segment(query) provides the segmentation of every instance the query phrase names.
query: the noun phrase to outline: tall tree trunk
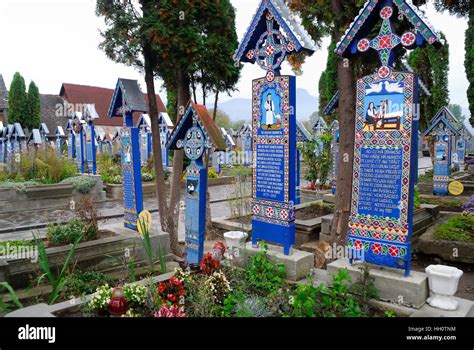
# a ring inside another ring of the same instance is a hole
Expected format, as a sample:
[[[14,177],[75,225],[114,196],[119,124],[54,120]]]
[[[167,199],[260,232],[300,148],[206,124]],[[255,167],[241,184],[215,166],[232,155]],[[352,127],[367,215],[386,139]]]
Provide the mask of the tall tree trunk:
[[[205,107],[206,103],[206,86],[204,82],[202,82],[202,92],[203,96],[202,99],[203,103],[202,103]],[[201,76],[204,81],[204,73],[201,69]]]
[[[145,64],[145,80],[147,88],[148,104],[152,133],[152,143],[154,166],[156,177],[156,187],[160,216],[161,226],[162,230],[170,234],[171,250],[174,254],[180,256],[182,255],[178,240],[177,230],[170,230],[169,222],[170,216],[170,209],[167,205],[166,196],[166,189],[165,178],[162,163],[162,152],[160,136],[159,114],[156,101],[156,97],[154,83],[154,65],[151,59],[146,59],[151,53],[150,48],[144,48]]]
[[[339,59],[337,68],[338,74],[338,82],[340,94],[338,112],[339,130],[340,134],[338,167],[337,188],[335,202],[335,210],[331,226],[331,240],[343,245],[347,244],[347,232],[352,194],[353,161],[354,155],[355,127],[355,102],[356,104],[354,71],[352,64],[349,60]],[[336,20],[334,36],[338,38],[349,24]],[[342,5],[341,0],[331,0],[331,6],[334,13],[341,13]]]
[[[193,99],[194,103],[198,104],[197,103],[197,99],[196,88],[194,76],[192,76],[191,79],[191,84]]]
[[[208,229],[209,230],[213,228],[212,219],[212,213],[211,209],[210,200],[209,186],[207,186],[206,193],[206,229]],[[217,111],[217,107],[218,101],[219,91],[216,91],[214,102],[213,118],[214,122],[216,121]],[[206,166],[207,171],[209,167],[209,163],[211,156],[211,150],[209,150],[204,156],[204,163]]]
[[[214,104],[213,116],[213,120],[216,121],[218,104],[219,92],[220,91],[216,90]]]
[[[174,252],[173,247],[176,247],[177,253],[178,256],[182,256],[182,251],[179,246],[178,235],[179,211],[179,207],[181,191],[181,181],[182,177],[184,153],[182,149],[180,150],[175,150],[173,160],[173,171],[171,181],[171,186],[169,204],[169,212],[164,221],[166,231],[170,233],[171,245]],[[187,104],[190,99],[190,90],[189,92],[190,81],[189,77],[178,68],[177,71],[177,92],[178,114],[177,123],[184,113]]]
[[[346,244],[348,222],[350,211],[352,192],[353,165],[355,133],[355,82],[353,69],[341,58],[338,63],[338,75],[340,96],[339,103],[339,130],[340,134],[338,166],[337,188],[335,202],[335,211],[331,227],[331,239],[342,245]]]

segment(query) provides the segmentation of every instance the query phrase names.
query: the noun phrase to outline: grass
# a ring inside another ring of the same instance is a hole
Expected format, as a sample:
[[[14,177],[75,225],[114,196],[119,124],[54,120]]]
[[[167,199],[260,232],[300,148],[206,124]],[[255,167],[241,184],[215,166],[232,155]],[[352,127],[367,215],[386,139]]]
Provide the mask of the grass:
[[[456,207],[461,207],[463,203],[458,199],[451,199],[433,198],[421,197],[421,204],[439,205],[441,206],[453,208]]]
[[[474,242],[474,215],[459,215],[457,216],[453,216],[448,219],[446,223],[437,228],[435,232],[435,237],[442,240],[453,241],[470,242]]]

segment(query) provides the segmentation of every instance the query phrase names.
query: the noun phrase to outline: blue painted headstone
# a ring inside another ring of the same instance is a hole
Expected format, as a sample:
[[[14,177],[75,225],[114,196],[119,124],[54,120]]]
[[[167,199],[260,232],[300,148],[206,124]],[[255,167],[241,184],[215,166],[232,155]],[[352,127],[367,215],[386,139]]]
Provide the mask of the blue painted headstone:
[[[68,157],[73,160],[77,159],[76,158],[76,136],[74,130],[74,124],[71,118],[66,125],[67,135],[67,141]]]
[[[312,135],[309,132],[304,125],[304,124],[299,121],[296,122],[297,129],[296,134],[297,142],[303,145],[307,142],[311,142],[313,139]],[[296,195],[295,204],[300,204],[301,202],[300,188],[301,176],[301,156],[300,151],[297,147],[296,160]]]
[[[32,129],[32,130],[27,140],[27,144],[28,150],[32,145],[35,151],[36,150],[41,146],[46,147],[44,144],[44,140],[46,140],[43,138],[39,129]]]
[[[64,132],[64,130],[62,126],[57,126],[55,130],[55,135],[56,139],[55,142],[55,146],[57,153],[58,158],[62,157],[62,150],[64,142],[64,139],[66,136]]]
[[[151,126],[150,117],[146,114],[142,114],[139,119],[136,126],[138,128],[139,132],[140,156],[142,166],[146,166],[147,163],[151,156],[152,147],[151,136]]]
[[[86,157],[85,128],[88,124],[84,121],[82,113],[76,111],[71,118],[72,127],[72,131],[74,134],[74,144],[75,152],[74,150],[76,164],[80,173],[84,174],[86,171]]]
[[[5,138],[7,129],[4,127],[3,122],[0,121],[0,163],[6,162],[5,161]]]
[[[119,117],[123,118],[123,127],[120,131],[121,154],[122,160],[122,177],[124,201],[124,226],[137,231],[137,224],[138,216],[143,210],[143,201],[142,190],[140,153],[139,140],[139,129],[133,126],[133,112],[140,112],[145,113],[147,108],[143,94],[140,90],[137,80],[119,79],[118,80],[108,112],[108,117]]]
[[[392,69],[395,56],[395,48],[400,45],[411,48],[428,44],[441,45],[439,36],[427,24],[409,1],[401,0],[368,0],[363,7],[336,47],[336,51],[340,56],[348,58],[356,54],[366,52],[371,48],[377,51],[382,64],[377,73],[361,78],[357,83],[356,115],[351,213],[349,218],[348,237],[348,246],[353,259],[404,270],[406,275],[410,273],[411,251],[410,240],[412,232],[415,175],[417,171],[417,145],[418,129],[416,111],[418,92],[418,79],[412,72],[397,72]],[[405,16],[415,27],[415,32],[406,31],[401,37],[394,32],[392,20]],[[382,21],[378,35],[372,39],[366,38],[380,19]]]
[[[100,117],[96,111],[95,106],[91,104],[84,105],[84,113],[83,118],[86,123],[84,126],[85,131],[84,133],[85,141],[85,145],[86,153],[85,151],[87,166],[87,172],[90,173],[96,174],[96,167],[97,169],[96,158],[97,150],[96,137],[94,121]]]
[[[255,169],[253,174],[252,243],[256,244],[259,239],[283,245],[284,254],[288,255],[295,240],[295,213],[294,206],[296,199],[296,100],[295,96],[296,80],[294,76],[280,76],[281,65],[287,56],[303,51],[310,55],[315,51],[315,45],[309,35],[290,13],[284,2],[280,0],[262,0],[241,43],[234,56],[234,61],[255,63],[267,72],[264,78],[254,79],[252,89],[252,102],[253,162]]]
[[[332,134],[332,178],[331,182],[332,188],[332,193],[334,194],[336,193],[337,185],[338,170],[339,154],[339,123],[336,119],[332,124],[330,129]]]
[[[7,130],[6,142],[7,144],[6,149],[7,165],[10,172],[13,167],[14,163],[19,163],[22,152],[26,151],[26,137],[20,123],[15,123],[7,125]]]
[[[423,135],[422,137],[431,136],[435,137],[435,141],[434,150],[435,154],[433,172],[433,194],[438,195],[448,195],[448,187],[450,180],[452,161],[452,155],[454,151],[452,144],[455,137],[459,135],[456,129],[444,115],[440,115],[436,120],[432,121],[430,126]]]
[[[46,124],[47,123],[41,123],[39,128],[39,132],[41,137],[42,143],[43,146],[46,147],[49,141],[48,136],[50,133],[50,132]]]
[[[171,133],[167,146],[168,149],[183,149],[186,157],[190,160],[190,164],[186,169],[186,192],[185,196],[186,214],[185,224],[186,258],[188,264],[199,264],[202,259],[204,247],[204,238],[206,218],[206,200],[207,178],[207,169],[205,164],[203,164],[203,156],[205,152],[209,152],[214,148],[216,151],[225,150],[226,145],[219,129],[208,112],[205,106],[198,105],[190,101],[187,106],[184,114],[179,120]]]

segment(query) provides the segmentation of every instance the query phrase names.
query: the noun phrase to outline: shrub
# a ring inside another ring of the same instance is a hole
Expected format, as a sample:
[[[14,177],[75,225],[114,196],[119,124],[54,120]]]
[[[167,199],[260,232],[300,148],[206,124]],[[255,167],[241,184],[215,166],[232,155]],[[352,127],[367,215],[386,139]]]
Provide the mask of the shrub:
[[[78,191],[79,193],[84,194],[85,194],[89,193],[92,188],[96,185],[96,181],[93,177],[85,176],[77,176],[69,178],[68,178],[60,182],[64,184],[69,184],[73,185],[74,189]]]
[[[208,171],[208,178],[210,179],[214,179],[219,177],[219,175],[215,169],[211,168],[209,168]]]
[[[35,152],[20,153],[20,161],[17,165],[15,162],[11,172],[1,171],[0,180],[11,180],[16,182],[31,181],[33,180],[41,183],[50,184],[57,183],[69,177],[73,176],[77,173],[76,166],[69,158],[59,158],[55,150],[51,148],[44,149],[39,149]]]
[[[269,317],[273,316],[272,311],[268,308],[263,299],[257,296],[250,296],[243,301],[237,304],[235,317],[256,318],[260,318]]]
[[[112,183],[117,184],[121,183],[122,168],[121,167],[121,161],[120,157],[114,156],[107,153],[104,153],[97,158],[97,168],[99,175],[100,173],[101,178],[104,183]],[[113,181],[118,177],[120,177],[120,182]]]
[[[474,215],[459,215],[457,216],[453,216],[448,219],[447,222],[437,228],[435,232],[435,237],[443,240],[454,241],[462,241],[467,242],[474,241],[473,237],[474,233]]]
[[[286,276],[285,268],[284,264],[275,262],[273,258],[268,255],[268,246],[263,243],[258,244],[263,248],[263,251],[257,253],[249,258],[246,266],[248,283],[253,290],[258,294],[264,295],[275,292],[277,290],[283,285],[284,279]]]
[[[76,241],[82,235],[85,230],[86,225],[82,220],[78,219],[71,219],[68,223],[64,224],[48,224],[46,236],[49,242],[54,245],[63,245],[70,244]]]
[[[94,202],[91,198],[87,197],[81,197],[80,201],[76,209],[76,213],[79,218],[85,225],[83,233],[85,240],[91,240],[96,238],[98,234],[98,213]]]
[[[105,284],[108,284],[113,282],[112,278],[100,272],[91,271],[89,272],[77,272],[73,273],[66,278],[66,280],[63,293],[68,296],[79,296],[91,294],[95,292],[97,288]]]

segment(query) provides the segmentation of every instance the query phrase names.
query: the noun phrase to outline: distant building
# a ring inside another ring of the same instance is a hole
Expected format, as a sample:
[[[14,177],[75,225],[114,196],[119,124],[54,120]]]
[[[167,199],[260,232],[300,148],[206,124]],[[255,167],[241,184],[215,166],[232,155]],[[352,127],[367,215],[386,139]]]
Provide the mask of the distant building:
[[[114,89],[66,83],[63,82],[59,95],[66,103],[66,112],[82,112],[81,109],[84,104],[94,104],[99,117],[94,123],[97,126],[101,126],[100,130],[103,131],[109,135],[113,135],[116,129],[124,124],[120,118],[108,118],[107,113],[114,93]],[[156,100],[158,112],[166,113],[167,111],[159,95],[156,95]],[[133,122],[135,126],[141,115],[140,111],[133,114]],[[144,94],[145,100],[148,104],[148,99],[146,94]],[[50,130],[54,130],[56,128],[50,128]]]
[[[0,73],[0,121],[6,122],[7,118],[8,110],[8,92],[2,75]]]

